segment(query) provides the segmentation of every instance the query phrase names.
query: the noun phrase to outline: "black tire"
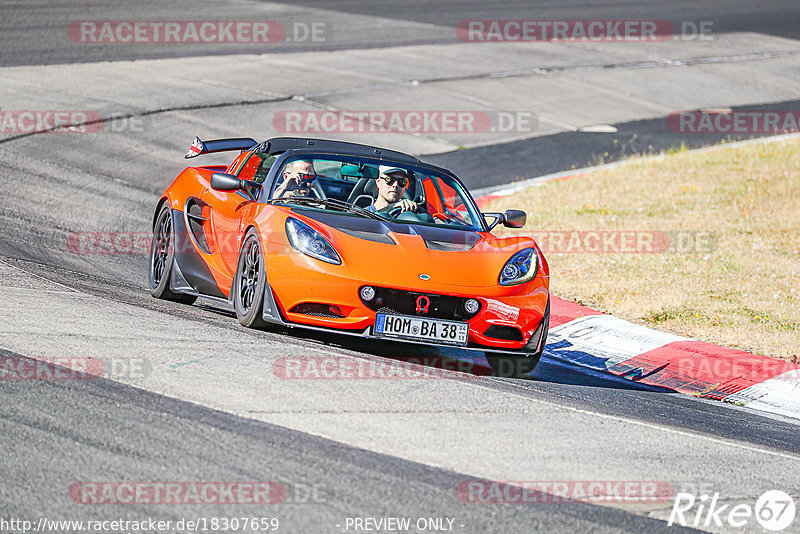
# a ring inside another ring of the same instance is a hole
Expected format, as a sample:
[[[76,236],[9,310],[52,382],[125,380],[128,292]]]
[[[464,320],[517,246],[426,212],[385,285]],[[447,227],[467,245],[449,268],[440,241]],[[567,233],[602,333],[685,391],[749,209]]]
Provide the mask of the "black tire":
[[[252,227],[246,234],[243,240],[237,265],[237,270],[231,290],[235,293],[233,300],[237,318],[242,325],[251,328],[264,328],[268,324],[262,317],[263,303],[266,285],[266,274],[264,257],[258,234]]]
[[[198,297],[191,295],[176,293],[170,290],[171,269],[174,261],[175,249],[175,241],[171,210],[169,203],[164,203],[158,214],[153,229],[153,234],[149,259],[149,282],[151,295],[157,298],[172,301],[188,304],[192,304]]]
[[[499,353],[486,352],[485,356],[491,368],[493,376],[505,377],[520,378],[534,370],[541,358],[541,353],[516,356]]]

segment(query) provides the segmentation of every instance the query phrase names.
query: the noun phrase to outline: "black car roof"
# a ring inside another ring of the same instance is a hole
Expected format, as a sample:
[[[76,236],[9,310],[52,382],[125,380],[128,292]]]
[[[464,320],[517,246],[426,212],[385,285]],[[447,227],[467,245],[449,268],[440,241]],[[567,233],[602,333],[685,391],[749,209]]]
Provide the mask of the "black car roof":
[[[366,156],[378,159],[385,159],[413,164],[423,163],[417,158],[405,153],[368,145],[341,141],[307,138],[278,137],[267,140],[254,150],[258,152],[266,152],[271,155],[275,155],[292,150],[317,150],[321,152],[345,154],[349,155]]]

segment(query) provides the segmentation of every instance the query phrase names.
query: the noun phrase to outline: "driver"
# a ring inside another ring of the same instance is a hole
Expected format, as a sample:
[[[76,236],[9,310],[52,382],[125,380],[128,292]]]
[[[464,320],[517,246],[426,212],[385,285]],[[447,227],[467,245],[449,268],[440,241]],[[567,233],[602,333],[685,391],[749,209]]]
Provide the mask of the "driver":
[[[311,184],[315,180],[316,176],[312,161],[308,160],[295,160],[285,165],[283,171],[283,181],[275,190],[273,194],[273,198],[289,197],[306,197],[311,196],[312,191]]]
[[[370,206],[365,209],[368,211],[375,212],[383,209],[393,204],[399,209],[401,213],[407,211],[415,211],[417,208],[417,204],[410,200],[402,198],[403,192],[408,184],[408,174],[404,169],[396,167],[381,165],[379,168],[379,175],[376,181],[378,196]]]

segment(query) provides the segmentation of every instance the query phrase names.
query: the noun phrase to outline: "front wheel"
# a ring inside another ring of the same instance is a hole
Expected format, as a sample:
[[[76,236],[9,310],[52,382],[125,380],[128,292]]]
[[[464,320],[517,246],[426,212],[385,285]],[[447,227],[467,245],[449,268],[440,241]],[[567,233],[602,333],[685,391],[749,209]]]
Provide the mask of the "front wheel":
[[[491,368],[493,376],[520,378],[534,370],[541,358],[541,353],[515,356],[501,353],[496,353],[486,352],[485,356]]]
[[[241,249],[236,274],[232,290],[234,294],[234,305],[237,317],[241,324],[250,328],[264,328],[267,324],[262,317],[263,304],[266,285],[266,273],[263,253],[258,234],[252,227],[246,234]]]
[[[190,304],[196,300],[196,296],[172,292],[170,288],[170,278],[175,255],[175,244],[171,209],[169,203],[165,203],[159,212],[154,226],[149,261],[149,282],[151,295],[157,298],[167,300]]]

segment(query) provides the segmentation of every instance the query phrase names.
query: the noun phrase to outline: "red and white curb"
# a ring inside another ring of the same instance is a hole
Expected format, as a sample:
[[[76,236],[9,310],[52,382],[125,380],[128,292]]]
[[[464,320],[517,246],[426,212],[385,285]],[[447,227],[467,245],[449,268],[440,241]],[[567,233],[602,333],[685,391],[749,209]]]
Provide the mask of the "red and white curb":
[[[546,352],[550,357],[647,385],[660,387],[701,397],[729,402],[788,417],[800,419],[800,365],[654,330],[552,296],[551,301],[551,321]]]

